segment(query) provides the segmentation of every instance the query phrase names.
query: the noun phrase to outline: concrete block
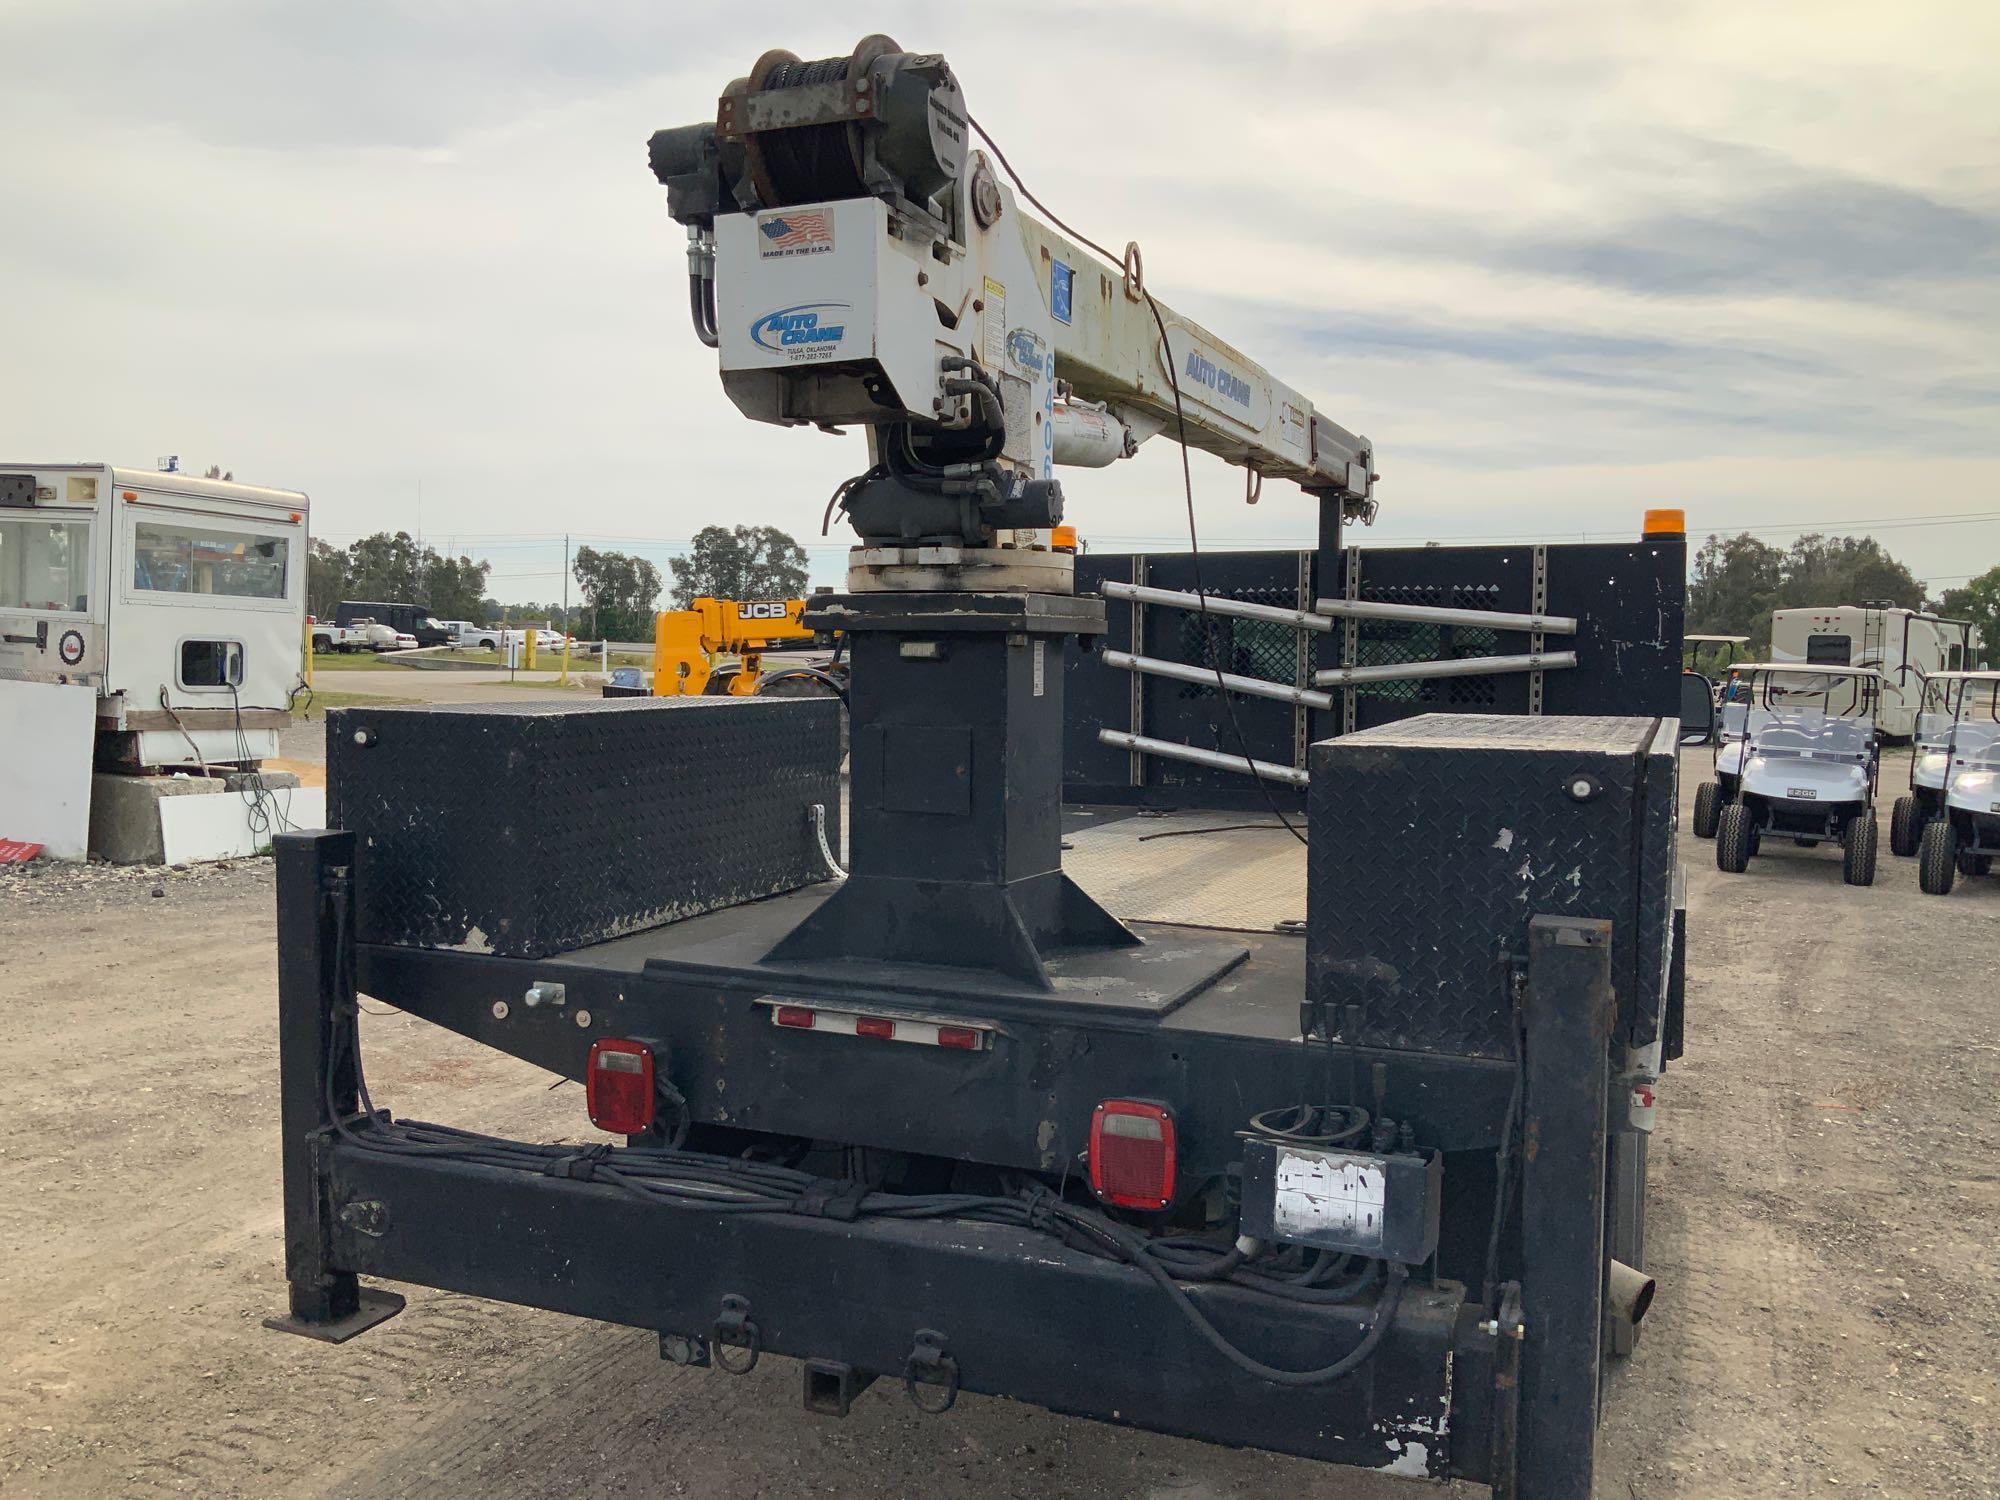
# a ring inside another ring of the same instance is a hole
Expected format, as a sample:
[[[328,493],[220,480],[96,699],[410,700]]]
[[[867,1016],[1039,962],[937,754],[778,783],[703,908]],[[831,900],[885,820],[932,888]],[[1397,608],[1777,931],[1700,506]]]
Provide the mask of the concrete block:
[[[93,774],[89,826],[89,852],[110,862],[124,864],[163,864],[164,848],[158,807],[161,800],[169,797],[226,795],[229,789],[226,780],[200,777],[127,775],[101,772]]]

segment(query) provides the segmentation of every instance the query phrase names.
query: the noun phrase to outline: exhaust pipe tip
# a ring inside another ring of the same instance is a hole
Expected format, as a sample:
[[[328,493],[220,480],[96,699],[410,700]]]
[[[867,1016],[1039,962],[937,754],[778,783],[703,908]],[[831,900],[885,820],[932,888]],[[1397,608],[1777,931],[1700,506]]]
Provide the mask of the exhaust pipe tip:
[[[1605,1312],[1610,1353],[1619,1356],[1631,1355],[1636,1341],[1636,1331],[1649,1309],[1655,1294],[1657,1284],[1655,1278],[1614,1259],[1610,1264],[1606,1293]]]
[[[1656,1278],[1613,1259],[1610,1270],[1607,1298],[1612,1311],[1635,1326],[1642,1322],[1655,1296],[1657,1285]]]

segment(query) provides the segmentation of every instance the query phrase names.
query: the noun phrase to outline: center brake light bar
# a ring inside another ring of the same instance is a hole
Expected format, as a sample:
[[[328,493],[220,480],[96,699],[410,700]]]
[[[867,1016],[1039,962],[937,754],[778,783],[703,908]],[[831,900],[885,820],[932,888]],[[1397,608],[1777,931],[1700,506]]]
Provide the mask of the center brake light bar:
[[[866,1012],[837,1008],[785,998],[768,996],[757,999],[755,1003],[769,1009],[774,1027],[851,1036],[976,1052],[990,1050],[997,1029],[992,1023],[948,1021],[933,1017],[893,1012]]]

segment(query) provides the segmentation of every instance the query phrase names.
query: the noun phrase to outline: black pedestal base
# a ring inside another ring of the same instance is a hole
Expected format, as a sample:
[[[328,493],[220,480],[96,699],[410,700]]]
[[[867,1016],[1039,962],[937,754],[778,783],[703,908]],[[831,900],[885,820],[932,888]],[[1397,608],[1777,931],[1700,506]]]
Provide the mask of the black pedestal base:
[[[1053,988],[1042,954],[1062,949],[1121,948],[1139,945],[1140,939],[1059,871],[1006,885],[854,875],[767,953],[769,962],[857,959],[925,964],[1002,973],[1043,990]]]

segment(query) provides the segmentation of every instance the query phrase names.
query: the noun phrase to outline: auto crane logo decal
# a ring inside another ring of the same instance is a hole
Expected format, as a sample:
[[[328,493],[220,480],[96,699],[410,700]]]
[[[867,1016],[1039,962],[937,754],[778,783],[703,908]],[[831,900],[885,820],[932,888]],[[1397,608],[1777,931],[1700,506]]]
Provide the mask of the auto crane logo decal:
[[[1045,372],[1046,348],[1043,340],[1030,329],[1016,328],[1009,332],[1007,342],[1007,356],[1016,366],[1034,377],[1039,377]]]
[[[1233,405],[1247,409],[1251,401],[1251,384],[1235,372],[1219,366],[1200,351],[1191,349],[1186,354],[1182,376],[1183,381],[1205,387]]]
[[[758,347],[796,359],[827,358],[843,340],[846,328],[845,315],[850,309],[850,304],[829,302],[797,305],[765,314],[750,325],[750,338]]]

